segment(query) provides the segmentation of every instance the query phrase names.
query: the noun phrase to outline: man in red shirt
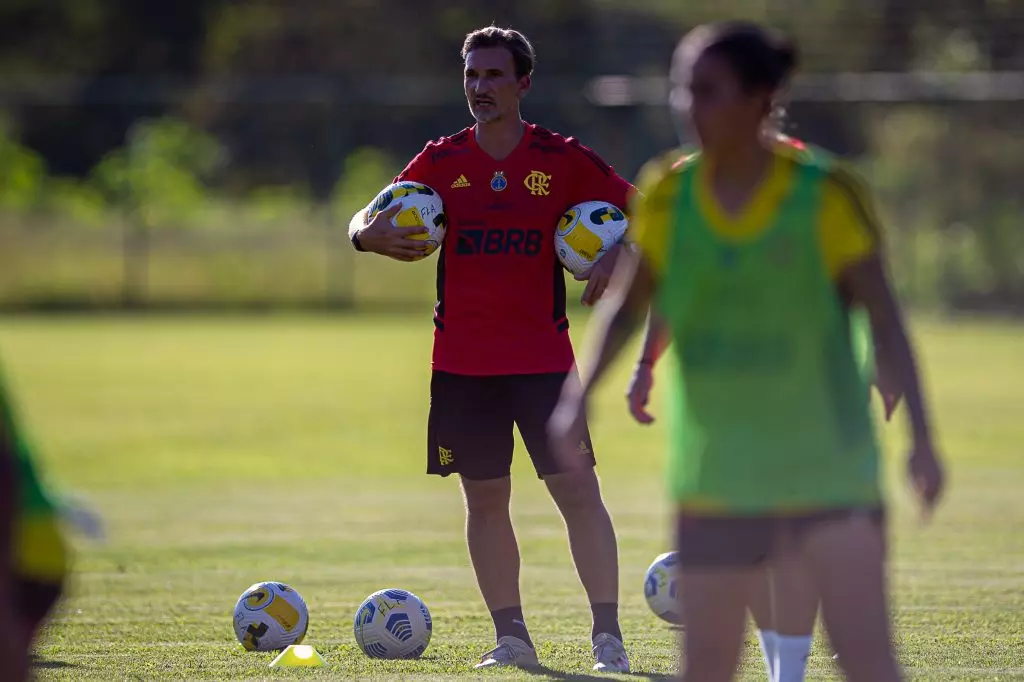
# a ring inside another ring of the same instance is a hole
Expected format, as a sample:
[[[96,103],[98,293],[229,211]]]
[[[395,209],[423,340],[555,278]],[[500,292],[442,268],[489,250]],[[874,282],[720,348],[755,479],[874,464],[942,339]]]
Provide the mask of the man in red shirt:
[[[476,125],[425,146],[396,179],[425,183],[441,195],[450,225],[438,257],[431,403],[428,427],[428,473],[444,476],[459,473],[467,510],[467,543],[481,592],[494,620],[497,646],[483,655],[477,667],[537,665],[537,655],[525,624],[519,592],[519,552],[509,513],[514,425],[518,427],[538,475],[543,479],[565,521],[577,571],[591,603],[593,618],[592,640],[596,671],[628,672],[629,665],[618,622],[618,569],[616,540],[612,523],[601,497],[589,435],[578,445],[592,466],[565,471],[549,450],[545,427],[575,360],[567,329],[565,276],[554,249],[554,231],[563,211],[582,201],[603,200],[625,209],[633,187],[587,147],[520,119],[520,102],[530,89],[535,53],[521,33],[491,26],[468,34],[463,47],[465,94]],[[407,261],[420,256],[423,242],[410,238],[422,229],[393,227],[391,217],[399,210],[395,205],[366,224],[366,211],[354,215],[349,230],[355,248]],[[592,269],[582,302],[592,305],[604,291],[620,247],[615,247]]]

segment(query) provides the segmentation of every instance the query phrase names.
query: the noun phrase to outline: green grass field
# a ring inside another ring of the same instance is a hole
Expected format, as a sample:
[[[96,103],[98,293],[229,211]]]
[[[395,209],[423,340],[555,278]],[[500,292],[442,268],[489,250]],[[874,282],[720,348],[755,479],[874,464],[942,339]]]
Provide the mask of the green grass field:
[[[431,324],[427,312],[417,317],[268,318],[8,318],[0,320],[0,348],[50,478],[90,498],[107,517],[110,537],[104,546],[80,540],[73,594],[61,607],[38,652],[41,680],[365,678],[440,679],[473,674],[471,664],[492,643],[489,618],[476,589],[463,542],[463,516],[456,481],[423,476]],[[914,326],[950,472],[949,498],[932,525],[921,527],[901,478],[902,428],[886,429],[894,505],[892,572],[901,661],[915,680],[1024,680],[1024,327],[990,323],[920,323]],[[629,422],[621,403],[625,367],[605,388],[596,409],[595,434],[605,493],[620,535],[623,625],[637,672],[655,676],[677,669],[674,635],[648,612],[641,590],[643,571],[656,554],[668,548],[668,511],[661,481],[663,434],[659,426],[643,429]],[[522,455],[516,460],[514,513],[524,554],[523,593],[528,620],[548,674],[512,673],[515,679],[566,679],[589,672],[589,611],[568,557],[561,520]],[[311,609],[310,637],[330,665],[307,673],[267,670],[272,655],[245,653],[234,639],[230,611],[245,587],[264,578],[289,582],[303,594]],[[352,616],[362,598],[377,588],[406,587],[424,598],[435,619],[434,639],[422,660],[412,662],[372,662],[359,652],[352,637]],[[819,640],[810,664],[811,679],[837,679],[826,645]],[[742,667],[745,679],[765,679],[752,638]]]

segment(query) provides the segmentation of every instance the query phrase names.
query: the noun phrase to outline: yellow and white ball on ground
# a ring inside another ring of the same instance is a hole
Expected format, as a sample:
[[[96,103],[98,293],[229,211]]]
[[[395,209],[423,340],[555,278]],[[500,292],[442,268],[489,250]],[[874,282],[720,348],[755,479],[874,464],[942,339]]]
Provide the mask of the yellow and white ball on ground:
[[[354,622],[354,633],[356,641],[365,654],[371,658],[388,659],[417,659],[426,649],[430,642],[432,631],[432,619],[426,606],[417,596],[405,590],[392,588],[378,591],[366,598],[357,611]]]
[[[561,262],[570,273],[577,275],[585,273],[615,244],[620,242],[624,239],[628,226],[628,219],[623,211],[610,203],[599,201],[587,201],[569,208],[563,215],[556,229],[555,240],[555,249]]]
[[[668,552],[658,556],[647,570],[644,583],[644,594],[650,608],[660,618],[674,625],[681,625],[681,619],[678,612],[677,588],[678,580],[678,556],[676,552]]]
[[[309,626],[308,609],[302,597],[292,588],[281,582],[261,582],[250,586],[238,599],[234,612],[234,625],[236,637],[245,649],[251,651],[270,651],[284,649],[290,645],[302,643]]]
[[[401,203],[402,210],[393,217],[392,222],[396,227],[425,227],[428,233],[412,237],[425,241],[427,248],[422,257],[428,256],[439,248],[445,237],[447,225],[447,219],[441,198],[438,193],[426,185],[416,182],[404,181],[390,185],[381,191],[367,207],[367,222],[371,221],[376,215],[396,203]]]

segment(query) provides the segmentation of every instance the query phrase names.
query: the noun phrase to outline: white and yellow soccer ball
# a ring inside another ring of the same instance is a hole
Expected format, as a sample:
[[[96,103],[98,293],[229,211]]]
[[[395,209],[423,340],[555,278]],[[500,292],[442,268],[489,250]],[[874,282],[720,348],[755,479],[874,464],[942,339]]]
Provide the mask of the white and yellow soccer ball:
[[[415,595],[405,590],[392,588],[378,591],[366,598],[356,612],[354,623],[354,633],[356,641],[364,653],[371,658],[388,659],[407,659],[418,658],[426,649],[432,636],[432,620],[426,605]]]
[[[587,201],[569,208],[562,216],[556,229],[555,238],[555,250],[560,260],[567,270],[576,276],[588,271],[613,245],[622,241],[628,228],[628,219],[623,211],[610,203],[599,201]]]
[[[682,625],[678,610],[677,590],[678,580],[677,574],[679,569],[677,552],[667,552],[658,556],[646,571],[644,583],[644,592],[647,603],[653,612],[660,618],[674,625]]]
[[[234,626],[236,637],[245,649],[251,651],[271,651],[283,649],[290,645],[301,643],[307,633],[309,622],[308,609],[302,597],[292,588],[281,582],[260,582],[249,587],[238,599],[234,612]]]
[[[412,236],[426,242],[427,248],[422,257],[428,256],[439,248],[443,242],[447,228],[447,219],[440,195],[430,187],[419,182],[403,181],[388,186],[381,191],[367,207],[367,222],[371,221],[377,214],[395,203],[401,203],[403,209],[393,217],[392,222],[396,227],[423,227],[427,229],[427,234]]]

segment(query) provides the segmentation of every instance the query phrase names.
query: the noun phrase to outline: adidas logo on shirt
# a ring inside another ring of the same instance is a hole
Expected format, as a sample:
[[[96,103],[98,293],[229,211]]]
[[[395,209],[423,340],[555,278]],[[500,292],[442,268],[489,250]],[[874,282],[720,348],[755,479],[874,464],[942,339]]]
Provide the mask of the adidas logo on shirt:
[[[464,175],[460,175],[451,185],[451,188],[458,188],[471,187],[470,183]]]

